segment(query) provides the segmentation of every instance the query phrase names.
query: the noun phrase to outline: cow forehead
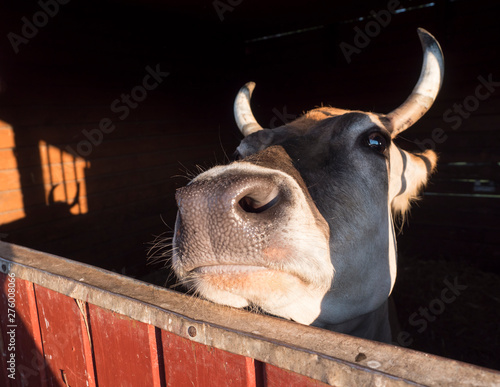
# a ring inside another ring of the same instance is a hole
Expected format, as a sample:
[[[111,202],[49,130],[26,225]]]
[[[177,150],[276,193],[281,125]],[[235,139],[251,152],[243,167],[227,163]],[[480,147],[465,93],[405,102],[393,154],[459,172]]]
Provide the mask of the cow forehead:
[[[348,112],[339,116],[326,117],[322,120],[316,122],[316,124],[309,128],[306,132],[308,136],[328,137],[332,138],[337,135],[341,135],[350,138],[355,138],[369,128],[378,128],[381,130],[387,130],[385,125],[380,116],[374,113],[354,112]]]
[[[382,128],[388,129],[389,122],[384,115],[370,112],[355,111],[328,107],[321,107],[309,111],[291,123],[286,126],[297,132],[307,133],[314,130],[318,127],[323,127],[328,124],[339,130],[343,130],[347,129],[351,132],[355,133],[358,131],[370,126],[376,126]]]
[[[323,147],[331,141],[339,141],[353,139],[357,137],[367,129],[376,127],[383,131],[389,128],[384,116],[374,113],[369,113],[321,107],[310,111],[292,122],[280,127],[273,129],[264,129],[251,134],[242,140],[237,149],[238,153],[244,158],[261,151],[272,145],[282,145],[286,143],[296,142],[305,143],[311,148]]]

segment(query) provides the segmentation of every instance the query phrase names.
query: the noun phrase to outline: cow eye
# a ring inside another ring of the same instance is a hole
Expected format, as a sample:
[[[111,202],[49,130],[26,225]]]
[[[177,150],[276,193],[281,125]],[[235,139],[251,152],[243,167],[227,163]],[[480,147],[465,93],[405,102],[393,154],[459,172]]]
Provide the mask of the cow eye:
[[[379,132],[373,132],[366,137],[366,145],[372,149],[382,154],[384,154],[387,149],[388,145],[388,141],[386,137],[382,134]]]

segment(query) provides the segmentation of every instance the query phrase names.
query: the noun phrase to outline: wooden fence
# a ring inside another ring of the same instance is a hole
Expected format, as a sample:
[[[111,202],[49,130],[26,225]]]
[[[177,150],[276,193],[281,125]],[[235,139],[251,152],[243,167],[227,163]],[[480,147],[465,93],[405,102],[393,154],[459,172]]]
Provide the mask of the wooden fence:
[[[1,329],[1,351],[0,384],[4,386],[289,386],[386,386],[419,385],[453,386],[500,385],[500,372],[390,345],[374,342],[257,314],[220,306],[84,264],[0,241]]]

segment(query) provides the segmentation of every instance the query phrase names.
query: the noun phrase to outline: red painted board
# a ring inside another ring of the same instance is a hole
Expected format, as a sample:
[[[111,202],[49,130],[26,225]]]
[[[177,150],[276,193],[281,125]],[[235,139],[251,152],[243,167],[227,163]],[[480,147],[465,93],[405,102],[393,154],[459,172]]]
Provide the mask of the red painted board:
[[[87,332],[82,323],[83,315],[75,299],[35,284],[36,299],[42,337],[43,347],[49,385],[58,386],[84,387],[95,386],[91,353],[85,353],[84,341],[89,341]]]
[[[160,374],[155,335],[155,329],[151,329],[148,325],[130,318],[98,307],[94,305],[89,305],[90,322],[98,386],[145,387],[160,386],[159,381]]]
[[[161,335],[163,350],[163,356],[167,386],[178,387],[191,386],[212,386],[216,387],[235,386],[253,387],[260,378],[256,375],[256,371],[259,367],[253,359],[231,353],[197,343],[163,330]]]
[[[309,378],[305,376],[289,371],[285,370],[269,364],[264,364],[264,378],[266,387],[319,387],[328,386],[328,385],[317,380]]]
[[[47,377],[46,366],[43,357],[43,353],[33,284],[29,282],[16,277],[14,272],[14,281],[10,280],[8,275],[0,273],[0,285],[1,289],[0,296],[0,322],[2,337],[2,344],[7,348],[2,348],[1,365],[4,369],[7,362],[6,356],[15,353],[15,371],[12,373],[15,379],[8,378],[4,386],[47,386]],[[15,288],[15,316],[9,316],[8,309],[8,291],[9,283],[13,283]],[[14,351],[8,351],[8,343],[12,343],[15,349]],[[13,317],[14,321],[9,319]]]
[[[6,369],[11,365],[7,361],[10,357],[10,353],[13,352],[13,347],[9,346],[10,342],[10,338],[7,333],[8,317],[9,312],[8,307],[8,290],[9,278],[5,273],[0,273],[0,385],[5,386],[11,386],[11,379],[7,376],[13,373],[12,377],[15,377],[15,368],[12,368],[12,372],[10,372]]]

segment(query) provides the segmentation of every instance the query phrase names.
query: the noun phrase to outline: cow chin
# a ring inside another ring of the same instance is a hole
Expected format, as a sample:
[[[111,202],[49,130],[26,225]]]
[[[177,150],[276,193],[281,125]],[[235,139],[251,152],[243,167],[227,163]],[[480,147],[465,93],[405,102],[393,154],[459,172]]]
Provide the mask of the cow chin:
[[[309,228],[308,233],[304,231],[304,217],[295,222],[291,221],[282,229],[275,232],[268,245],[260,251],[245,256],[235,255],[230,259],[222,261],[215,259],[198,259],[184,255],[182,249],[174,252],[172,261],[174,270],[182,283],[202,297],[219,304],[239,308],[256,306],[270,314],[305,324],[311,324],[320,314],[322,300],[332,286],[334,271],[330,258],[328,241],[319,229]]]
[[[262,267],[237,265],[231,266],[223,266],[208,266],[197,268],[190,273],[187,281],[192,283],[201,296],[216,303],[238,308],[257,306],[267,313],[304,324],[310,324],[319,316],[321,309],[321,302],[330,286],[319,287],[307,282],[295,275],[285,272]]]

